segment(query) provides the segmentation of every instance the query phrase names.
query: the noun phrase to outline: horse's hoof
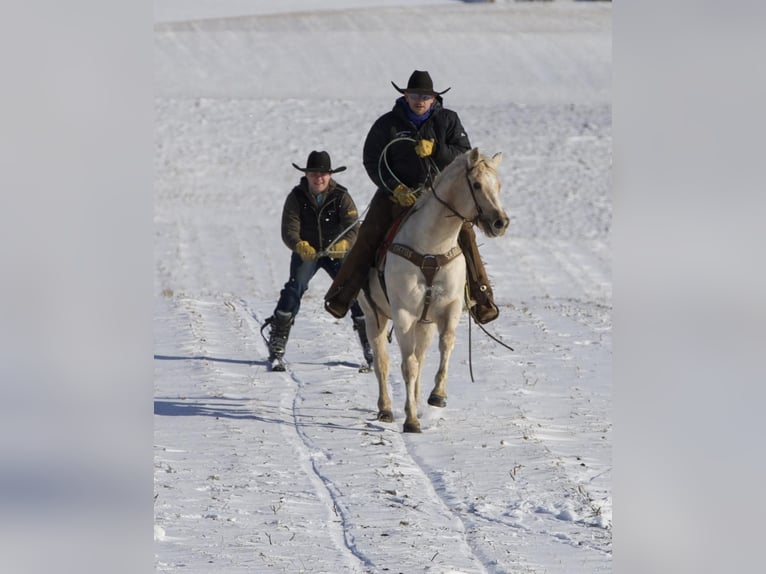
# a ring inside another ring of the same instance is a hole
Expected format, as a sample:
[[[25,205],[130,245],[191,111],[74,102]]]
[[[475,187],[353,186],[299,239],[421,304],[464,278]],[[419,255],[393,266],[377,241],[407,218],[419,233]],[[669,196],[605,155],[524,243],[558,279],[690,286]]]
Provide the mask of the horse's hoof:
[[[421,433],[421,428],[419,423],[409,423],[405,422],[403,426],[403,431],[406,433]]]
[[[377,419],[382,422],[387,422],[389,423],[394,421],[393,413],[390,411],[384,410],[386,411],[379,411]]]
[[[432,406],[441,408],[446,407],[447,403],[445,398],[432,394],[428,397],[428,404]]]

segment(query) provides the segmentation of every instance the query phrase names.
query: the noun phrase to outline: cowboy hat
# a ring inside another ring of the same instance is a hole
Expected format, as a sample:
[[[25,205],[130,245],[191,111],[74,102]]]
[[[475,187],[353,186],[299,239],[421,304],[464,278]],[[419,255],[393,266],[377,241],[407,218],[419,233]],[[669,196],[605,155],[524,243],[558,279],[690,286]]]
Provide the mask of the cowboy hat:
[[[339,167],[333,170],[331,167],[331,160],[328,152],[315,150],[309,154],[305,168],[300,167],[294,163],[292,164],[296,169],[305,173],[310,172],[337,173],[346,170],[346,166]]]
[[[398,87],[393,81],[391,82],[395,89],[402,94],[407,93],[438,95],[446,93],[450,88],[440,92],[434,90],[432,80],[428,72],[415,70],[411,75],[408,81],[407,87],[404,89]]]

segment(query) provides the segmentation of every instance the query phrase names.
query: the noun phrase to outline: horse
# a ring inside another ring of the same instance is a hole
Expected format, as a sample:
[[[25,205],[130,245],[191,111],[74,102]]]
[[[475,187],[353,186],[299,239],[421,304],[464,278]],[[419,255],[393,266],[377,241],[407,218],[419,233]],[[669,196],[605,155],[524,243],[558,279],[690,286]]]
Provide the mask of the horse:
[[[376,266],[371,269],[363,296],[358,297],[366,318],[366,329],[373,351],[373,365],[379,388],[377,419],[383,422],[394,422],[388,387],[389,361],[386,332],[390,319],[401,353],[401,369],[406,388],[404,432],[421,432],[418,411],[421,375],[426,352],[432,341],[434,333],[438,328],[440,360],[434,387],[428,399],[428,405],[445,408],[448,366],[455,342],[455,333],[463,308],[466,279],[466,262],[457,241],[460,228],[466,220],[478,226],[488,238],[502,237],[510,221],[501,205],[499,196],[501,185],[497,170],[502,158],[501,151],[490,158],[474,148],[457,157],[437,175],[431,187],[425,187],[399,227],[386,254],[382,278]]]

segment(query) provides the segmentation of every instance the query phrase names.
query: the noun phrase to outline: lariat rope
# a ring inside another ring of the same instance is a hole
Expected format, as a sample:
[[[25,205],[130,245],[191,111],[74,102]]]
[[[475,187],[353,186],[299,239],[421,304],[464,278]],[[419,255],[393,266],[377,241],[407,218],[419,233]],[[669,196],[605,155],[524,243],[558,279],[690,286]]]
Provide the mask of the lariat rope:
[[[469,219],[462,215],[452,206],[439,197],[433,185],[432,173],[430,169],[426,169],[427,178],[422,187],[430,187],[435,198],[456,216],[464,221],[473,221],[481,215],[482,211],[476,199],[474,187],[468,176],[468,170],[465,174],[474,204],[477,210],[477,215],[473,220]],[[381,168],[381,164],[385,164],[385,167],[390,175],[395,179],[398,184],[405,185],[396,175],[389,165],[387,158],[387,150],[393,144],[403,141],[416,142],[414,138],[403,136],[394,139],[387,143],[381,152],[378,162],[378,175],[382,185],[386,190],[393,194],[393,190],[389,188],[383,175]],[[428,161],[437,175],[441,172],[431,157],[429,157]]]
[[[378,165],[378,176],[384,188],[391,193],[393,192],[386,184],[381,171],[381,162],[385,162],[385,166],[388,171],[398,183],[404,185],[398,178],[388,164],[386,153],[388,149],[391,145],[400,141],[408,141],[415,142],[415,139],[408,137],[400,137],[392,140],[386,145],[379,156]],[[344,235],[360,221],[362,221],[364,215],[368,210],[371,204],[370,202],[356,219],[348,226],[343,230],[330,242],[326,248],[317,253],[317,258],[326,256],[332,251],[331,247]],[[438,171],[438,169],[432,161],[433,167]],[[429,178],[430,180],[430,171]]]
[[[378,161],[378,176],[382,185],[388,192],[393,194],[393,190],[389,188],[383,175],[381,168],[381,164],[384,163],[389,174],[395,179],[398,184],[404,185],[403,183],[396,175],[389,165],[387,158],[387,150],[392,144],[404,141],[416,142],[415,138],[407,137],[399,137],[388,142],[381,152]]]

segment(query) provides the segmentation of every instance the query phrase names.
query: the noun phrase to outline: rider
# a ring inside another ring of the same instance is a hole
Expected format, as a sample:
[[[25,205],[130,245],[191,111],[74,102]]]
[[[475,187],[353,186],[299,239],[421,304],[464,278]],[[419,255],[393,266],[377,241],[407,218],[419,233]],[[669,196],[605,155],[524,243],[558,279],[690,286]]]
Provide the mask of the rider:
[[[377,186],[377,190],[371,201],[368,214],[360,228],[357,240],[345,259],[325,297],[325,309],[335,317],[342,318],[355,300],[373,265],[376,251],[394,220],[414,203],[422,187],[432,183],[437,174],[459,155],[471,149],[469,139],[456,112],[442,106],[442,95],[451,88],[438,93],[433,88],[433,82],[428,72],[415,70],[411,75],[406,88],[402,89],[392,82],[395,89],[404,96],[397,99],[392,110],[377,119],[368,133],[363,150],[363,162],[368,175]],[[484,266],[478,252],[472,224],[466,221],[459,234],[458,241],[466,259],[470,302],[469,310],[476,321],[482,324],[494,320],[499,314]]]

